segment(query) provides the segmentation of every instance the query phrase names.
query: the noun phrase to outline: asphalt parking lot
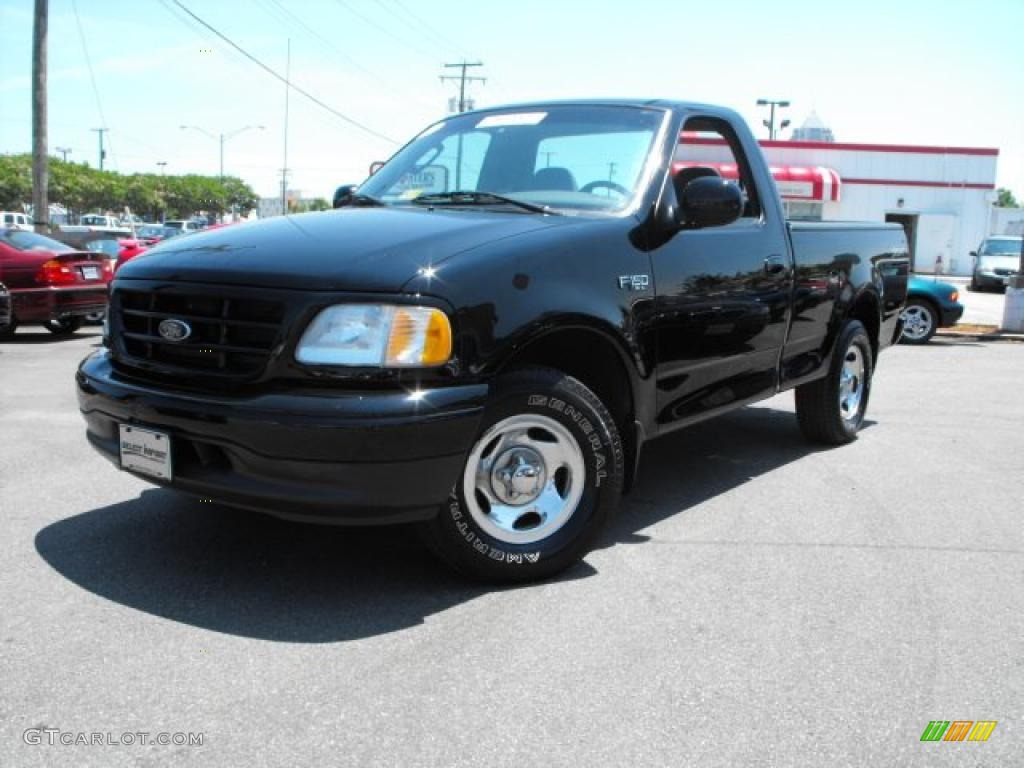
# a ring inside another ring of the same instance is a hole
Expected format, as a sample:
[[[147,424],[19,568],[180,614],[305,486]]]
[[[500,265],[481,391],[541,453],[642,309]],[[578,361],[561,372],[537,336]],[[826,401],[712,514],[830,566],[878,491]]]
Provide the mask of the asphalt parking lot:
[[[59,342],[41,329],[23,329],[0,349],[0,502],[5,533],[0,539],[0,766],[298,765],[1012,766],[1024,756],[1024,475],[1024,344],[937,339],[927,347],[891,349],[880,362],[865,430],[855,445],[818,451],[800,439],[788,394],[649,446],[637,486],[601,549],[559,581],[502,591],[466,584],[436,564],[407,529],[345,530],[293,525],[180,497],[118,472],[87,447],[73,394],[73,366],[100,340],[95,328]],[[201,732],[203,746],[26,745],[23,734],[32,727],[70,733]],[[921,743],[929,720],[998,720],[986,743]]]

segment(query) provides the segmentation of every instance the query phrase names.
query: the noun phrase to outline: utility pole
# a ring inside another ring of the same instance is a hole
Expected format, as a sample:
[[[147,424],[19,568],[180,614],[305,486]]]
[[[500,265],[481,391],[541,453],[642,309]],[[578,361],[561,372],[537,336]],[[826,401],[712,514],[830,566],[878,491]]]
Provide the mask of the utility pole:
[[[789,107],[791,103],[787,100],[779,100],[757,99],[757,106],[770,106],[770,116],[768,120],[762,120],[763,125],[769,129],[769,139],[773,141],[776,137],[775,121],[776,107],[780,109]],[[783,120],[780,127],[780,131],[790,125],[790,120]]]
[[[284,134],[281,190],[282,212],[284,216],[288,214],[287,206],[286,191],[287,190],[286,181],[289,170],[287,166],[288,142],[289,96],[290,90],[290,37],[287,41],[286,73],[285,84],[284,127]]]
[[[59,147],[55,147],[56,151],[62,154],[62,158],[63,162],[67,162],[67,155],[72,152],[72,148]]]
[[[181,130],[189,129],[197,131],[219,142],[219,178],[223,182],[224,174],[224,145],[226,141],[243,132],[252,128],[265,129],[263,125],[248,125],[226,134],[222,132],[217,136],[198,126],[192,125],[179,125]]]
[[[283,215],[288,215],[287,204],[287,177],[291,169],[285,168],[280,169],[281,177],[281,191],[282,211]]]
[[[109,130],[108,128],[91,129],[91,130],[98,133],[99,137],[99,170],[103,171],[104,161],[106,153],[104,149],[103,138],[103,134]]]
[[[483,63],[478,61],[474,62],[468,62],[464,60],[459,63],[447,63],[442,66],[447,69],[460,69],[461,73],[457,76],[449,76],[443,75],[439,77],[442,82],[451,81],[459,81],[459,89],[458,112],[461,113],[467,111],[465,93],[466,83],[477,81],[483,83],[487,82],[485,77],[467,76],[467,69],[473,67],[482,67]]]
[[[33,141],[33,219],[35,232],[46,232],[49,224],[48,184],[47,81],[48,0],[35,0],[34,13],[32,81]]]

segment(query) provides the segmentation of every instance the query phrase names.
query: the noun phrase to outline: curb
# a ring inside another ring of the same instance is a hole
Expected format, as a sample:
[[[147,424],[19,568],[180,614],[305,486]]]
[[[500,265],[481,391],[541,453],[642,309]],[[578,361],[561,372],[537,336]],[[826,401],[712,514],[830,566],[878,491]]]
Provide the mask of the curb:
[[[1024,342],[1024,333],[1015,333],[996,330],[982,332],[972,331],[958,331],[954,328],[940,328],[936,330],[935,335],[952,338],[969,339],[980,341],[999,341]]]

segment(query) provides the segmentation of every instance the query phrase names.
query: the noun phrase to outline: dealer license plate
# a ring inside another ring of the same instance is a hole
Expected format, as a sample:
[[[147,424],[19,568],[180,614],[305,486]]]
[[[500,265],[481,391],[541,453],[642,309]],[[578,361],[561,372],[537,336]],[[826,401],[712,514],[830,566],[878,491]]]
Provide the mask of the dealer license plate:
[[[119,424],[121,468],[170,481],[172,477],[171,443],[169,435],[131,425]]]
[[[82,268],[83,277],[88,280],[100,279],[100,271],[98,267],[92,266],[86,266]]]

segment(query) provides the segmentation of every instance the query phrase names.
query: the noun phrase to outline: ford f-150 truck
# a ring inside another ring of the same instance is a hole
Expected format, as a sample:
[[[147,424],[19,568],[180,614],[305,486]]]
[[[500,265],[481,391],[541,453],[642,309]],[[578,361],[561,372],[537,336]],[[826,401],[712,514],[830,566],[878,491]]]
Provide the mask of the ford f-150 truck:
[[[907,243],[899,225],[787,223],[770,171],[742,118],[727,109],[688,103],[637,100],[540,103],[460,114],[432,124],[363,183],[336,196],[339,210],[276,218],[168,241],[122,267],[113,283],[105,347],[83,361],[77,373],[78,398],[91,444],[117,465],[159,485],[296,520],[347,524],[418,523],[432,547],[465,575],[500,581],[532,580],[558,572],[586,555],[632,482],[644,442],[788,389],[795,390],[798,423],[811,440],[834,445],[854,440],[863,422],[879,353],[897,338],[907,279]],[[737,181],[722,178],[723,163],[736,163]]]

